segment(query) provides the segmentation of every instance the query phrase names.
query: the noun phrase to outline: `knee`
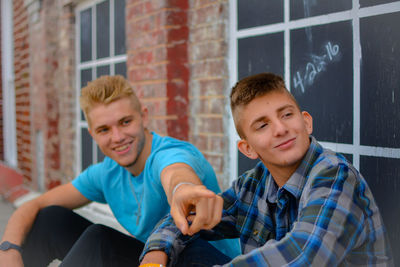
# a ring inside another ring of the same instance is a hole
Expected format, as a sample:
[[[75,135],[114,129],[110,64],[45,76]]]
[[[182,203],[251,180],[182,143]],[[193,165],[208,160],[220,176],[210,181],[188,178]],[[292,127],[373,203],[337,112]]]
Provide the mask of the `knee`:
[[[82,235],[81,238],[83,239],[98,240],[100,241],[104,236],[108,234],[109,230],[109,228],[101,224],[93,224],[86,228],[86,229]]]
[[[72,211],[66,208],[59,206],[49,206],[40,210],[37,215],[36,220],[36,221],[47,222],[51,222],[53,225],[55,220],[63,220],[67,214],[71,213]]]
[[[71,212],[70,211],[70,210],[66,208],[60,206],[52,205],[53,206],[48,206],[44,208],[39,211],[38,216],[45,216],[45,217],[49,216],[53,217],[54,216],[58,216],[67,213]]]

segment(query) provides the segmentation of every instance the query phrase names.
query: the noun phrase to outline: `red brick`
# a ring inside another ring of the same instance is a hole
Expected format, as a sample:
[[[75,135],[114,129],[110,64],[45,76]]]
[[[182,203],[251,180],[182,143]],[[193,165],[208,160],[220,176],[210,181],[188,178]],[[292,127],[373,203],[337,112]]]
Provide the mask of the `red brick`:
[[[173,28],[168,30],[168,39],[170,43],[181,42],[186,42],[188,39],[189,34],[189,30],[188,27],[184,26],[178,26],[180,27]]]
[[[201,117],[200,120],[199,128],[199,132],[204,133],[209,133],[214,134],[218,133],[223,133],[223,123],[222,118],[208,117]]]
[[[166,21],[164,27],[172,26],[177,25],[187,25],[187,11],[185,10],[169,10],[164,13],[161,14],[164,14],[166,17]]]
[[[153,66],[145,66],[141,68],[130,69],[129,72],[129,77],[131,80],[135,82],[140,81],[155,80],[164,79],[166,76],[166,67],[163,65],[157,65]]]
[[[214,77],[218,77],[222,75],[226,75],[226,63],[224,59],[214,59],[216,60],[211,60],[200,62],[197,63],[192,65],[192,78],[201,78]]]
[[[128,28],[127,33],[128,50],[128,54],[132,53],[136,50],[144,49],[148,49],[152,47],[157,46],[164,44],[166,44],[168,39],[166,30],[156,30],[152,32],[146,33],[140,32],[142,31],[137,31],[137,29]]]
[[[191,16],[190,25],[198,25],[203,24],[214,23],[223,19],[225,14],[223,13],[227,12],[227,5],[224,4],[216,1],[215,5],[209,5],[193,10]]]
[[[162,81],[161,82],[143,83],[135,83],[133,84],[133,88],[136,93],[140,99],[155,98],[166,98],[166,82]],[[141,93],[139,95],[138,91],[139,92]]]
[[[209,144],[208,151],[212,151],[212,152],[224,154],[224,152],[226,148],[226,140],[225,136],[210,136],[209,139]]]
[[[148,108],[149,114],[151,114],[153,116],[164,116],[166,113],[166,100],[164,101],[150,101],[152,102],[146,101],[142,101],[144,105]]]
[[[222,22],[216,22],[216,23],[204,25],[193,25],[193,26],[190,31],[190,41],[193,43],[202,42],[208,40],[226,40],[226,25]]]
[[[202,96],[227,96],[229,93],[226,92],[226,80],[221,77],[222,78],[213,79],[209,79],[197,80],[193,81],[194,87],[198,89]]]
[[[187,9],[189,5],[188,0],[167,0],[169,1],[165,1],[167,2],[169,7],[185,9]]]
[[[226,103],[226,99],[224,98],[213,98],[209,100],[210,104],[210,113],[213,114],[224,114],[225,112]]]
[[[212,58],[217,58],[227,53],[227,44],[223,41],[217,41],[213,42],[209,41],[211,42],[205,42],[197,44],[193,44],[191,47],[191,54],[190,52],[191,57],[190,59],[191,61],[195,61],[204,60]]]
[[[223,156],[219,155],[214,155],[209,153],[205,153],[205,156],[208,161],[209,161],[213,168],[216,173],[220,173],[223,172],[224,166],[224,161]]]
[[[199,150],[204,152],[205,151],[208,149],[208,137],[204,135],[191,135],[189,139],[189,141],[199,149]]]

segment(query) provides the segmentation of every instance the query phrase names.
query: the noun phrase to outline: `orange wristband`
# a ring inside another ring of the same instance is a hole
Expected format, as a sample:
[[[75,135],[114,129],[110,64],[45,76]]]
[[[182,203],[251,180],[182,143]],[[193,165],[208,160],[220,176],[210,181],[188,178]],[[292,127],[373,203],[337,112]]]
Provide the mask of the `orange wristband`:
[[[164,265],[156,263],[145,263],[147,264],[143,264],[138,267],[165,267]]]

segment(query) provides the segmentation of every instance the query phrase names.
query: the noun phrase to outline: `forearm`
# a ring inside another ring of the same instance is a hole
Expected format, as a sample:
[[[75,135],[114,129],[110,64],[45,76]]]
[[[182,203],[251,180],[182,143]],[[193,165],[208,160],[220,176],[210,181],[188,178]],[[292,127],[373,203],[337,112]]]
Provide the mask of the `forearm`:
[[[167,167],[162,171],[161,176],[161,181],[169,203],[171,204],[172,199],[172,195],[175,187],[181,183],[188,183],[197,185],[201,185],[202,182],[190,166],[186,164],[182,163],[176,163]]]
[[[157,264],[161,264],[164,266],[166,266],[167,265],[168,257],[165,252],[161,251],[151,251],[145,255],[143,259],[140,263],[141,265],[144,264],[150,263]]]
[[[43,208],[52,205],[59,205],[71,209],[86,205],[89,201],[70,183],[57,187],[32,200],[25,203],[16,210],[10,218],[6,227],[2,240],[6,240],[21,246],[26,236],[29,232],[36,218],[38,212]]]
[[[30,201],[25,203],[21,206],[13,213],[8,222],[3,236],[2,238],[2,242],[6,240],[10,242],[18,245],[22,245],[26,236],[29,232],[32,226],[37,214],[39,210],[38,204],[34,201]]]

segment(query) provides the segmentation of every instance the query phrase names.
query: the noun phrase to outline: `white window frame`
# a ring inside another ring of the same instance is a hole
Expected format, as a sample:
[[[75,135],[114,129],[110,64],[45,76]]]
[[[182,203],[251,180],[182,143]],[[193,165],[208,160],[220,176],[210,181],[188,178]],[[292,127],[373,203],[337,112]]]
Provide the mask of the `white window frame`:
[[[76,63],[77,61],[76,70],[76,101],[77,105],[76,112],[76,134],[77,136],[76,141],[77,145],[76,168],[76,176],[82,171],[82,157],[81,134],[81,129],[88,128],[87,122],[81,120],[81,113],[79,103],[79,98],[81,87],[80,88],[81,83],[80,74],[81,70],[91,68],[92,70],[92,77],[97,77],[97,71],[96,67],[106,65],[110,65],[110,75],[115,75],[115,64],[126,62],[127,58],[126,54],[114,56],[114,0],[110,0],[110,56],[106,58],[96,59],[96,10],[96,4],[106,1],[104,0],[95,0],[93,1],[87,1],[78,5],[75,11],[76,23]],[[80,55],[80,12],[88,8],[92,8],[92,60],[84,62],[81,62]],[[97,145],[93,140],[92,147],[92,162],[94,163],[98,162],[97,155]]]
[[[13,5],[12,0],[1,0],[1,43],[2,73],[3,111],[3,129],[4,151],[4,159],[7,164],[13,167],[17,167],[18,163],[17,158],[16,121],[15,99],[14,78],[14,68],[13,59],[14,55],[13,50],[14,50],[13,43]]]
[[[361,55],[360,28],[359,24],[360,18],[390,13],[400,12],[400,7],[399,2],[395,2],[368,7],[360,8],[359,0],[352,0],[353,9],[326,15],[317,16],[291,21],[290,20],[290,0],[284,0],[284,22],[241,30],[237,30],[237,0],[230,0],[230,40],[229,61],[230,85],[232,86],[236,83],[238,78],[237,67],[238,50],[237,45],[237,39],[283,31],[284,33],[285,81],[289,91],[291,86],[290,67],[290,30],[311,26],[330,23],[347,20],[352,20],[353,34],[353,62],[354,76],[353,89],[354,95],[353,104],[354,108],[353,113],[353,143],[349,144],[326,142],[319,142],[325,147],[341,153],[353,154],[353,164],[358,170],[360,163],[360,156],[369,156],[391,158],[400,158],[400,149],[396,148],[391,148],[360,145],[360,63]],[[230,139],[230,167],[231,173],[230,180],[235,180],[238,174],[237,142],[239,138],[236,132],[232,119],[230,119],[229,135]]]

